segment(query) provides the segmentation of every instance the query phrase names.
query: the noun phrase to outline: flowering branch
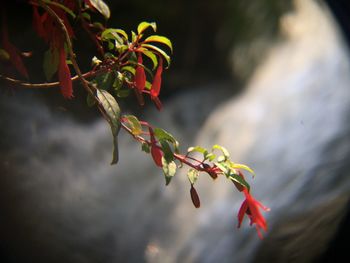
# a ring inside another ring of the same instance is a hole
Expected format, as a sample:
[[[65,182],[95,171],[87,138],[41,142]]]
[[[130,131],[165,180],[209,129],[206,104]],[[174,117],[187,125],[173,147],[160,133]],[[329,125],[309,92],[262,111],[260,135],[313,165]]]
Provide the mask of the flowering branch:
[[[33,11],[33,26],[38,36],[46,42],[49,48],[45,53],[43,65],[45,75],[48,81],[56,75],[58,82],[32,83],[10,77],[0,71],[0,79],[10,85],[25,88],[47,88],[60,87],[62,95],[67,99],[73,99],[73,82],[80,81],[87,94],[87,106],[96,106],[111,127],[114,148],[111,165],[117,163],[119,159],[118,144],[118,135],[121,128],[127,132],[142,145],[142,150],[150,154],[156,166],[162,169],[167,186],[176,174],[177,169],[185,165],[189,167],[187,174],[190,185],[190,196],[195,208],[200,208],[200,198],[194,186],[201,173],[207,174],[214,180],[220,176],[226,177],[244,196],[244,200],[238,214],[238,227],[240,227],[246,213],[250,219],[251,225],[255,224],[259,237],[262,237],[261,230],[267,231],[267,224],[259,209],[270,210],[251,196],[250,186],[241,171],[246,170],[254,175],[254,171],[245,165],[232,162],[228,152],[223,146],[215,145],[209,150],[198,146],[188,148],[186,154],[181,154],[179,150],[179,142],[169,133],[163,129],[154,127],[145,121],[140,121],[134,115],[122,115],[118,104],[119,100],[134,93],[139,104],[143,106],[145,102],[144,97],[148,95],[159,111],[163,108],[159,97],[161,89],[163,71],[169,67],[171,60],[168,53],[172,53],[173,49],[171,41],[167,37],[148,33],[157,31],[156,23],[142,22],[138,25],[136,32],[131,31],[131,36],[121,29],[107,28],[92,22],[89,12],[98,12],[108,19],[110,15],[109,7],[101,0],[85,0],[81,1],[59,0],[27,0]],[[74,52],[72,40],[74,33],[69,18],[77,19],[90,38],[95,43],[99,57],[93,56],[92,61],[92,70],[82,74]],[[11,61],[14,69],[28,80],[28,74],[19,52],[11,42],[7,34],[6,19],[3,23],[2,44],[0,51],[0,58]],[[71,64],[76,74],[72,78],[69,65]]]

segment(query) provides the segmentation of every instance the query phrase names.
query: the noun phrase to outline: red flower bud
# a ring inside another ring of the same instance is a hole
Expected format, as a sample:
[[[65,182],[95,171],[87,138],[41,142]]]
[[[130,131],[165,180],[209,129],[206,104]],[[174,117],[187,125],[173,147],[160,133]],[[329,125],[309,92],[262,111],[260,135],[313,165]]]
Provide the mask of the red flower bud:
[[[245,188],[242,184],[235,182],[237,181],[232,180],[232,181],[237,189],[238,189],[238,191],[242,192]],[[238,171],[238,175],[244,179],[244,177],[243,173],[239,170]]]
[[[194,185],[191,185],[190,194],[191,195],[191,199],[195,207],[198,208],[200,207],[200,201],[199,196],[196,190],[193,186]]]
[[[138,64],[136,68],[135,77],[135,85],[137,89],[141,94],[143,90],[144,90],[146,82],[146,77],[144,69],[141,65],[143,64],[143,61],[141,53],[138,53]]]

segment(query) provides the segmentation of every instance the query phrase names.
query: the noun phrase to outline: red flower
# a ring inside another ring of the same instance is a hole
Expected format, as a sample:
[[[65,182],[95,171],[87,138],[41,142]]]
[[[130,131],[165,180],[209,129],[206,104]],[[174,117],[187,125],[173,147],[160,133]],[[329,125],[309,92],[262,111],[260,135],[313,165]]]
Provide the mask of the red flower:
[[[151,98],[152,100],[155,104],[158,110],[161,110],[162,106],[162,105],[158,97],[160,92],[161,84],[162,78],[161,80],[163,68],[163,61],[161,57],[159,59],[159,64],[155,75],[153,81],[150,92]]]
[[[66,98],[68,98],[68,99],[73,97],[73,91],[71,77],[69,68],[66,62],[66,56],[64,48],[61,48],[59,52],[59,63],[58,74],[61,90],[62,95]]]
[[[135,77],[135,85],[137,89],[141,94],[143,90],[144,90],[146,82],[146,76],[145,74],[144,67],[140,65],[144,64],[143,63],[142,55],[139,52],[138,54],[138,63],[136,68]]]
[[[55,18],[51,16],[46,12],[40,15],[37,7],[37,3],[32,2],[33,8],[33,26],[39,37],[43,38],[45,42],[49,44],[51,50],[58,50],[59,54],[58,74],[58,78],[60,83],[62,95],[66,98],[73,98],[73,91],[70,70],[66,62],[66,54],[64,48],[65,38],[61,28],[59,24],[55,20]],[[73,37],[74,33],[64,10],[60,8],[55,6],[51,6],[52,10],[59,16],[66,28],[68,33],[69,37]],[[71,10],[75,10],[75,5],[74,1],[65,0],[61,3]]]
[[[266,211],[269,211],[270,209],[264,206],[258,201],[253,198],[250,194],[246,188],[244,188],[243,191],[246,199],[245,199],[240,208],[238,215],[238,228],[240,227],[243,220],[245,214],[247,214],[250,219],[250,225],[255,224],[257,232],[260,238],[262,238],[262,235],[260,229],[267,231],[267,224],[265,219],[262,215],[258,208],[260,208]]]
[[[144,105],[144,101],[142,95],[142,93],[145,87],[146,83],[146,76],[143,65],[142,67],[143,62],[141,53],[138,53],[138,65],[136,66],[135,79],[135,84],[136,88],[135,90],[136,96],[140,105]]]

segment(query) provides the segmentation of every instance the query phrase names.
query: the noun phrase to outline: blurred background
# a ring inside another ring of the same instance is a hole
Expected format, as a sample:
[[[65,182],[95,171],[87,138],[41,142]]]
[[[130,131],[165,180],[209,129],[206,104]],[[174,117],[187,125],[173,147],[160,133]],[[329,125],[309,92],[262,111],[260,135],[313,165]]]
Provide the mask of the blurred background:
[[[197,189],[201,198],[201,209],[195,209],[191,203],[185,166],[166,188],[161,170],[155,167],[150,157],[141,151],[141,147],[122,131],[120,135],[120,162],[115,166],[110,166],[112,139],[107,123],[100,118],[97,111],[86,106],[84,93],[78,84],[75,88],[75,99],[69,101],[62,99],[58,90],[23,90],[2,86],[0,93],[0,256],[3,262],[275,262],[342,262],[349,259],[346,249],[349,242],[350,154],[350,69],[348,45],[350,8],[346,1],[318,1],[314,0],[276,1],[211,0],[199,1],[106,1],[112,10],[109,26],[134,31],[140,21],[157,21],[159,34],[167,36],[174,42],[173,65],[164,73],[161,97],[164,103],[164,110],[158,113],[150,102],[141,110],[132,99],[121,103],[125,113],[131,112],[155,125],[168,130],[179,140],[182,151],[193,145],[209,146],[220,144],[228,148],[234,161],[250,165],[258,175],[254,178],[248,177],[254,196],[271,209],[266,215],[270,228],[262,241],[247,222],[238,230],[236,215],[243,198],[223,177],[213,181],[205,175],[199,178]],[[24,52],[33,47],[33,56],[26,61],[32,81],[37,82],[43,79],[39,53],[48,48],[35,38],[31,26],[31,11],[23,1],[8,2],[6,11],[11,27],[10,39]],[[88,69],[93,47],[88,41],[81,44],[76,40],[76,48],[83,69]],[[77,30],[77,38],[84,35]]]

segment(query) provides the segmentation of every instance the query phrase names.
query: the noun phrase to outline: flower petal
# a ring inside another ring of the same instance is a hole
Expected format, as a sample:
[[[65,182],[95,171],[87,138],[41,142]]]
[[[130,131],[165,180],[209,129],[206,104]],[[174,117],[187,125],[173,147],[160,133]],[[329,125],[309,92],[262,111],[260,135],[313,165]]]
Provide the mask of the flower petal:
[[[73,91],[71,77],[69,68],[66,62],[66,55],[63,47],[59,52],[59,58],[60,56],[59,63],[58,74],[61,91],[62,95],[66,98],[69,99],[73,97]]]
[[[238,213],[238,226],[237,226],[239,229],[244,218],[244,216],[248,208],[248,204],[246,199],[245,199],[242,204]]]

